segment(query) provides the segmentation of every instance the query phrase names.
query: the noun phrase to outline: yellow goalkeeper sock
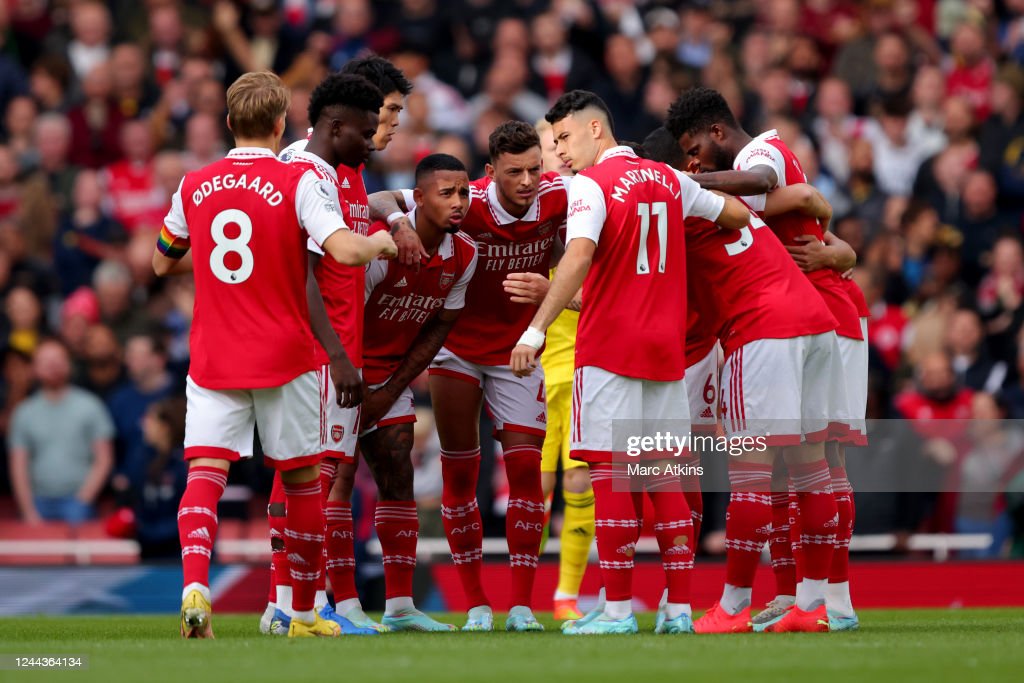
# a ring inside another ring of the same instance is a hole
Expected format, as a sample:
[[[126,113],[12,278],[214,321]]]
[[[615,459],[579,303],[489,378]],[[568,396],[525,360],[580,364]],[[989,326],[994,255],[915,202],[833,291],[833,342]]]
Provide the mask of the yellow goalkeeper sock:
[[[564,520],[560,538],[561,543],[558,593],[562,595],[578,595],[586,567],[591,543],[595,534],[594,507],[594,494],[592,490],[582,493],[564,492],[565,505]]]

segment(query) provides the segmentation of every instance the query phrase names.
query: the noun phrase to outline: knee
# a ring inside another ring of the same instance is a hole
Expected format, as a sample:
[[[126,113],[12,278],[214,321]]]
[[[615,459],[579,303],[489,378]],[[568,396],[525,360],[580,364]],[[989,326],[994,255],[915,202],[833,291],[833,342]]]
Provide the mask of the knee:
[[[332,487],[329,496],[330,501],[339,502],[350,502],[355,478],[356,466],[352,464],[344,463],[339,463]]]
[[[406,455],[392,460],[386,472],[374,477],[382,500],[397,501],[414,501],[414,491],[413,487],[414,473],[410,458]]]
[[[584,467],[577,467],[565,471],[563,475],[563,487],[565,491],[573,493],[585,493],[591,489],[591,485],[588,468]]]

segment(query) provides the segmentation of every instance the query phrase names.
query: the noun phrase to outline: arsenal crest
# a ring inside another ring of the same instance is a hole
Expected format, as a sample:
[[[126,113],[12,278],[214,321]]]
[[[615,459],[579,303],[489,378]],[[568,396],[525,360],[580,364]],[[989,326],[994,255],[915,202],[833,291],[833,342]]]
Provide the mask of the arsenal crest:
[[[340,425],[333,425],[331,429],[331,435],[334,442],[337,443],[341,441],[344,435],[344,427]]]
[[[552,222],[548,221],[538,226],[537,231],[540,236],[545,236],[551,232],[553,226],[552,226]]]
[[[455,277],[454,273],[444,272],[440,275],[439,284],[442,290],[446,290],[452,286]]]

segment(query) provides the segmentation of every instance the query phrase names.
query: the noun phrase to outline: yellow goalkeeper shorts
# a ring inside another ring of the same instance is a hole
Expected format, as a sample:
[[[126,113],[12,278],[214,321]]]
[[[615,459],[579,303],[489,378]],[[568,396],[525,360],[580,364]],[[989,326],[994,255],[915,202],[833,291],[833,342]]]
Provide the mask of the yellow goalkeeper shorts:
[[[572,382],[562,382],[555,384],[545,386],[547,406],[547,427],[542,451],[541,472],[558,472],[558,464],[560,460],[563,471],[573,468],[587,466],[586,462],[570,459],[570,439],[572,388]]]

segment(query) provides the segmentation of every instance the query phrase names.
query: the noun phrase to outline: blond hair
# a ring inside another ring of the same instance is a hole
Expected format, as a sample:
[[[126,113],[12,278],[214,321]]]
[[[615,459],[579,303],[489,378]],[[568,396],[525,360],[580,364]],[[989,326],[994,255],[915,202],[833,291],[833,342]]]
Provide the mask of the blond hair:
[[[277,75],[269,71],[244,73],[229,88],[226,95],[229,125],[235,137],[254,139],[267,137],[273,134],[275,124],[284,115],[290,106],[291,94]]]

